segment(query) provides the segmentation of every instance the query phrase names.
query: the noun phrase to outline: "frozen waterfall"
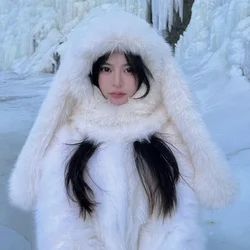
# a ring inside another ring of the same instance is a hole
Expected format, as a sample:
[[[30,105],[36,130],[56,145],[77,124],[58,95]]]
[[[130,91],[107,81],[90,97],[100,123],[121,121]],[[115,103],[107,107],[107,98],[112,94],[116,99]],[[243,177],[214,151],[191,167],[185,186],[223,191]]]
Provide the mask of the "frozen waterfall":
[[[164,30],[167,24],[170,30],[173,20],[173,10],[178,11],[182,17],[183,5],[183,0],[62,0],[1,0],[0,5],[0,59],[0,69],[11,69],[18,73],[47,72],[51,72],[53,67],[56,63],[57,55],[63,53],[63,43],[66,41],[69,34],[89,12],[89,11],[98,6],[102,6],[102,8],[109,8],[120,7],[141,17],[147,20],[148,9],[151,5],[152,11],[153,26],[159,30]]]

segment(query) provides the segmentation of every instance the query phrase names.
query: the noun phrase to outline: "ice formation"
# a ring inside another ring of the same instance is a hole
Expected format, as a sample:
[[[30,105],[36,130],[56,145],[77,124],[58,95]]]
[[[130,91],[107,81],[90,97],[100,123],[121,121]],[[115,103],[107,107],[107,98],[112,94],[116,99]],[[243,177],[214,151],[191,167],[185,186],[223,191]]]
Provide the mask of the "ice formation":
[[[171,30],[171,28],[173,24],[173,19],[174,11],[178,12],[182,20],[183,16],[183,0],[152,0],[152,10],[153,22],[153,26],[158,30],[165,30],[167,25],[168,30]]]
[[[250,0],[200,0],[199,1],[195,1],[192,10],[192,17],[189,25],[177,44],[176,51],[176,56],[181,63],[196,60],[205,65],[210,61],[219,59],[224,67],[228,69],[231,74],[237,74],[244,75],[250,80]]]
[[[126,10],[146,19],[148,11],[148,7],[152,6],[153,26],[158,30],[164,30],[167,24],[169,29],[173,22],[173,12],[174,10],[182,14],[183,4],[183,0],[62,0],[1,0],[0,3],[0,59],[0,69],[10,69],[19,73],[46,72],[50,72],[56,69],[58,57],[63,51],[64,44],[69,34],[89,12],[89,11],[98,6],[105,8],[121,7]]]

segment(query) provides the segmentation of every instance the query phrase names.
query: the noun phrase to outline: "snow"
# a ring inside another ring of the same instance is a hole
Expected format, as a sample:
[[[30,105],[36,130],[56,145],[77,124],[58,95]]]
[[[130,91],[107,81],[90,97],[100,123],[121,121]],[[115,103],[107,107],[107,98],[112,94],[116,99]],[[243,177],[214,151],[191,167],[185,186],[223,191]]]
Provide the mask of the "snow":
[[[31,247],[34,242],[34,223],[31,214],[27,214],[11,206],[8,201],[7,190],[7,183],[11,169],[14,165],[18,154],[27,136],[29,130],[30,130],[42,101],[46,93],[51,79],[51,75],[31,76],[27,78],[21,75],[17,75],[11,72],[0,72],[0,114],[1,118],[0,127],[0,208],[0,230],[1,250],[35,250],[35,246]]]
[[[250,169],[250,81],[250,2],[247,0],[223,0],[219,1],[209,0],[194,1],[192,12],[192,18],[188,27],[179,41],[176,47],[175,55],[180,64],[190,80],[190,86],[196,97],[207,125],[217,144],[222,148],[239,183],[239,191],[233,203],[224,209],[216,210],[204,210],[203,216],[204,228],[208,238],[208,242],[207,249],[218,250],[250,250],[250,217],[249,213],[250,203],[249,199],[250,193],[249,183]]]
[[[53,54],[57,52],[63,57],[65,43],[69,34],[88,14],[93,8],[97,7],[105,9],[120,7],[141,17],[146,19],[148,13],[147,4],[149,0],[56,0],[0,0],[0,23],[1,27],[0,38],[0,69],[4,70],[9,69],[17,73],[52,72],[56,63]],[[182,18],[183,10],[183,0],[152,0],[152,10],[154,25],[155,28],[161,31],[166,29],[167,19],[169,30],[173,22],[173,11],[176,10]]]
[[[180,39],[176,48],[176,56],[181,63],[185,61],[200,59],[207,64],[212,56],[219,52],[224,61],[224,64],[231,74],[244,74],[250,79],[250,0],[222,0],[218,1],[210,0],[201,0],[199,1],[195,1],[192,10],[192,17],[189,26]]]
[[[250,244],[250,190],[249,186],[250,168],[250,29],[250,0],[199,0],[194,3],[191,22],[183,36],[177,45],[175,53],[176,57],[187,76],[209,130],[217,144],[221,147],[239,184],[239,191],[234,201],[225,208],[216,210],[203,209],[202,218],[202,225],[208,240],[206,249],[213,250],[250,250]],[[103,8],[111,8],[110,1],[91,1],[28,0],[24,1],[18,0],[1,0],[0,5],[0,68],[4,69],[8,68],[12,71],[0,71],[0,142],[0,216],[0,228],[1,250],[28,250],[35,249],[34,224],[31,214],[25,214],[10,206],[7,199],[7,181],[17,156],[34,121],[39,108],[51,82],[52,74],[38,72],[43,71],[50,71],[54,60],[51,55],[57,51],[63,54],[64,46],[72,29],[76,29],[82,18],[88,14],[83,11],[104,2]],[[152,0],[156,28],[160,30],[165,19],[158,16],[168,15],[168,24],[171,24],[171,8],[163,10],[159,8],[156,1]],[[141,16],[145,15],[145,1],[123,0],[117,2],[121,3],[124,7]],[[163,4],[167,3],[181,12],[182,6],[182,1],[172,0],[166,0]],[[91,14],[99,15],[96,8]],[[13,73],[14,69],[20,74]],[[119,5],[111,5],[115,8]]]
[[[233,250],[250,249],[250,242],[249,237],[245,237],[250,234],[250,219],[249,212],[250,204],[249,199],[250,191],[249,187],[250,165],[250,135],[249,131],[250,125],[250,84],[242,77],[226,77],[225,72],[221,72],[221,75],[214,74],[210,71],[213,77],[208,77],[209,80],[204,85],[210,84],[217,85],[217,92],[215,88],[213,93],[210,92],[210,97],[206,104],[208,107],[204,115],[207,123],[215,139],[224,151],[237,179],[240,186],[236,199],[232,205],[224,209],[217,211],[206,211],[205,217],[208,224],[206,228],[209,238],[208,249],[220,249]],[[210,88],[206,86],[206,92]]]
[[[126,10],[139,15],[145,19],[146,11],[145,0],[140,1],[139,5],[137,0],[122,0],[118,1],[112,0],[90,0],[86,1],[76,0],[32,0],[24,1],[0,0],[0,21],[1,25],[0,42],[1,46],[0,55],[0,69],[10,69],[18,73],[29,72],[52,72],[53,53],[63,50],[64,45],[63,42],[67,41],[67,36],[88,13],[93,8],[102,4],[102,8],[114,8],[121,6]]]
[[[222,149],[227,158],[239,185],[239,190],[235,199],[230,205],[222,209],[215,210],[209,209],[204,209],[202,216],[204,229],[207,237],[207,249],[212,250],[250,250],[250,240],[249,236],[250,230],[250,217],[249,213],[250,207],[250,202],[249,198],[250,194],[249,182],[250,170],[250,135],[249,131],[250,125],[250,83],[245,76],[233,75],[229,74],[217,53],[207,64],[203,65],[198,60],[193,62],[183,63],[183,68],[190,79],[192,79],[190,86],[194,93],[196,94],[197,100],[200,104],[202,113],[209,130],[215,141]]]

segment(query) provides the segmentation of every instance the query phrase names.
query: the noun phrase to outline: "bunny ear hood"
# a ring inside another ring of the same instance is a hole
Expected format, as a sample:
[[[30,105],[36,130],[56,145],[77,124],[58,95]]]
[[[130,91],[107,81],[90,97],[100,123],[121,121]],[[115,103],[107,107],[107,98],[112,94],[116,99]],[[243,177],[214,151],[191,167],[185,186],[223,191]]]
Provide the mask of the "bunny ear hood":
[[[227,164],[217,148],[210,139],[203,122],[193,105],[186,82],[174,60],[170,47],[146,21],[132,14],[122,11],[106,11],[97,17],[90,16],[79,24],[69,40],[67,50],[62,62],[27,140],[20,154],[10,180],[10,198],[14,204],[25,209],[30,209],[35,201],[40,172],[39,164],[58,129],[68,121],[78,107],[84,109],[101,99],[97,89],[91,83],[89,77],[93,64],[100,56],[113,51],[131,52],[140,56],[151,72],[154,79],[150,81],[151,87],[149,95],[142,99],[132,101],[120,108],[122,118],[119,122],[126,122],[126,112],[135,119],[140,115],[147,115],[154,112],[158,107],[164,105],[166,112],[166,119],[170,117],[188,148],[195,174],[194,180],[195,190],[201,202],[206,205],[216,207],[224,204],[231,200],[235,191],[235,185],[231,178]],[[102,103],[102,107],[107,104]]]

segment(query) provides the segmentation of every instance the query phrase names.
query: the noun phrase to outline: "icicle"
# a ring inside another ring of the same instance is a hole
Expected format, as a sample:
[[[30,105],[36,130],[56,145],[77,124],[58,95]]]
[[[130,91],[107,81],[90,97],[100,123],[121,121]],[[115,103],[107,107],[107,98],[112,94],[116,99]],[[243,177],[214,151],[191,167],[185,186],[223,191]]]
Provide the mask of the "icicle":
[[[173,24],[174,8],[174,4],[173,0],[168,0],[168,7],[167,18],[168,26],[168,30],[171,30]]]
[[[166,24],[168,24],[167,28],[168,28],[170,31],[173,24],[174,11],[178,12],[178,13],[182,21],[183,19],[183,0],[152,0],[153,27],[161,31],[166,29]]]
[[[158,29],[158,1],[156,0],[152,0],[152,17],[153,27],[156,29]]]

